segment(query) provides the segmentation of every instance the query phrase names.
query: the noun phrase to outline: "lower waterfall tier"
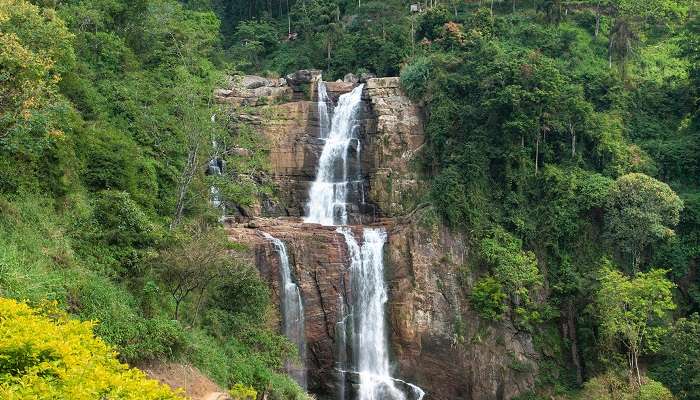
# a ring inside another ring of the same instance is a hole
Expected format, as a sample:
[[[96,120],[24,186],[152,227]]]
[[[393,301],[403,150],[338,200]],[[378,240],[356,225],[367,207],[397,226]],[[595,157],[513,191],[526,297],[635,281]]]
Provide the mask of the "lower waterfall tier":
[[[532,387],[537,373],[536,355],[530,335],[518,331],[508,322],[486,323],[471,309],[462,283],[473,278],[462,267],[468,263],[470,252],[463,239],[439,226],[425,227],[386,218],[371,227],[384,229],[387,233],[387,240],[383,250],[387,297],[387,313],[388,351],[391,355],[393,376],[415,384],[427,392],[424,400],[453,400],[462,399],[487,400],[512,397]],[[244,223],[226,222],[230,240],[246,245],[250,250],[250,259],[269,283],[278,304],[281,291],[279,256],[275,248],[260,232],[265,231],[286,243],[292,271],[304,299],[305,333],[307,348],[308,389],[319,399],[338,400],[340,365],[346,360],[338,359],[338,342],[343,336],[336,330],[344,325],[353,295],[348,262],[350,255],[344,236],[335,227],[307,224],[296,218],[256,219]],[[347,376],[347,400],[354,399],[360,378],[354,371],[344,371]],[[363,238],[363,227],[350,226],[355,238]],[[412,393],[409,385],[396,380],[394,384],[406,393]],[[526,367],[516,370],[508,368],[515,362]],[[355,356],[347,353],[348,360]]]

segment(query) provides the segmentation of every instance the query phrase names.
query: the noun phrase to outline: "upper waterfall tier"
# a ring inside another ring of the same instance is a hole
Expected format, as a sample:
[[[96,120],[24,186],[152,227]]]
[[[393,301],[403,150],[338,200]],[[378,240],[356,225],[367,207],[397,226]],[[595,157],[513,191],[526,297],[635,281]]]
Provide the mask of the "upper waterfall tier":
[[[317,176],[311,187],[307,206],[308,210],[305,222],[326,225],[344,225],[348,223],[347,201],[349,192],[362,192],[362,177],[359,170],[353,170],[349,164],[349,148],[354,145],[355,156],[359,157],[361,145],[357,132],[358,125],[356,120],[356,116],[362,99],[362,92],[364,85],[359,85],[349,93],[340,96],[337,106],[334,108],[328,135],[324,138],[325,142],[318,165]],[[323,129],[323,121],[328,121],[326,92],[323,81],[319,81],[318,85],[319,101],[319,117]],[[321,128],[322,138],[324,132]]]

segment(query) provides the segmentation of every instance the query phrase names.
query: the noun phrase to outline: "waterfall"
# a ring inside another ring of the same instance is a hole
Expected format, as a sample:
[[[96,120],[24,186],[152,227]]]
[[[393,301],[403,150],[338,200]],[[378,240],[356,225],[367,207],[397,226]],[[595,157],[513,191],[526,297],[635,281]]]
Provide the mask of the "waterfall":
[[[387,335],[384,311],[388,297],[384,280],[383,249],[387,233],[382,229],[365,228],[363,234],[364,242],[360,247],[349,228],[341,227],[337,231],[344,235],[350,255],[354,303],[353,315],[355,316],[353,343],[357,373],[360,379],[359,392],[359,400],[406,400],[404,393],[396,387],[395,382],[390,373]]]
[[[338,374],[338,400],[345,400],[346,390],[346,371],[348,368],[347,361],[347,322],[346,324],[347,317],[345,309],[345,298],[339,293],[338,298],[337,310],[338,320],[335,326],[336,354],[336,370]]]
[[[214,155],[210,159],[207,165],[206,175],[222,176],[225,163],[223,159],[218,156],[218,144],[215,139],[212,138],[212,147]],[[223,202],[219,188],[214,185],[210,185],[210,202],[213,207],[221,209],[221,215],[220,219],[222,222],[226,215],[226,207],[224,202]],[[215,121],[215,113],[211,118],[213,124]]]
[[[319,119],[320,138],[324,139],[328,137],[331,123],[329,110],[328,107],[330,100],[327,94],[327,90],[324,82],[319,78],[317,86],[317,103],[318,107]]]
[[[288,361],[286,366],[288,372],[297,382],[302,388],[306,388],[306,370],[305,366],[306,352],[306,347],[304,327],[304,310],[300,290],[296,283],[293,281],[289,259],[285,244],[279,239],[274,237],[267,233],[263,232],[264,237],[272,242],[280,258],[281,292],[280,291],[281,310],[283,321],[283,333],[290,341],[296,345],[301,363],[300,366]]]
[[[311,187],[308,205],[308,212],[305,222],[326,225],[346,225],[348,220],[347,203],[348,188],[357,182],[357,176],[349,176],[348,153],[352,142],[359,150],[359,140],[357,136],[355,118],[360,105],[363,85],[359,85],[350,92],[342,95],[338,100],[338,104],[334,109],[328,134],[321,154],[316,178]],[[325,87],[321,81],[319,85],[319,114],[327,113],[327,95],[325,95]],[[322,121],[326,117],[319,117]],[[326,99],[321,101],[323,95]]]
[[[362,246],[358,243],[348,226],[348,198],[364,200],[363,184],[359,170],[354,171],[350,163],[350,150],[355,149],[355,162],[359,161],[360,143],[357,133],[356,115],[360,107],[363,85],[356,86],[350,93],[341,95],[330,119],[328,111],[329,101],[324,83],[319,79],[318,88],[318,104],[320,131],[320,138],[325,141],[319,161],[316,179],[311,186],[305,222],[331,226],[340,225],[336,231],[344,236],[350,257],[351,290],[353,299],[351,314],[346,313],[343,296],[339,294],[338,319],[336,326],[336,366],[338,373],[338,400],[346,400],[346,373],[350,371],[359,374],[359,384],[357,400],[408,400],[404,390],[414,393],[411,400],[423,398],[424,392],[418,387],[407,382],[391,377],[389,361],[389,347],[386,327],[385,308],[388,298],[384,275],[383,250],[387,237],[385,230],[380,228],[364,228]],[[353,365],[348,367],[346,334],[349,330],[352,335]],[[351,321],[351,329],[347,329],[349,317]],[[396,384],[402,383],[401,390]]]

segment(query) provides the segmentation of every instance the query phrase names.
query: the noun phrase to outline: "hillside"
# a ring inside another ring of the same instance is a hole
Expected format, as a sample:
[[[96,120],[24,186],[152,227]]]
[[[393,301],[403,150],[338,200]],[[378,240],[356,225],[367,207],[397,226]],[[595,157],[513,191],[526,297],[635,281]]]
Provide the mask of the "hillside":
[[[240,1],[112,0],[0,0],[0,294],[8,309],[29,305],[44,325],[93,320],[96,343],[116,351],[118,361],[139,368],[160,365],[197,369],[235,398],[316,399],[700,399],[700,93],[700,8],[691,0],[465,1],[244,0]],[[9,329],[0,347],[0,390],[18,399],[33,398],[21,388],[29,367],[52,358],[18,350],[37,346],[31,337],[4,323],[17,315],[0,310],[0,329]],[[100,389],[85,389],[86,398],[100,398]]]

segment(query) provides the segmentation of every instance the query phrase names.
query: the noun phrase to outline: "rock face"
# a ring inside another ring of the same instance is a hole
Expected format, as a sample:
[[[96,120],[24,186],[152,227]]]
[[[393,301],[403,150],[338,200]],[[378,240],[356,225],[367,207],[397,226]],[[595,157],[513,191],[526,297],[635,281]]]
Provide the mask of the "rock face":
[[[241,224],[229,223],[228,230],[229,238],[233,241],[250,246],[257,267],[272,289],[275,304],[279,304],[280,290],[280,264],[279,255],[269,241],[264,238],[261,232],[265,232],[285,242],[290,260],[294,279],[300,289],[305,311],[305,323],[307,350],[308,385],[311,390],[324,398],[332,398],[335,391],[335,324],[339,319],[337,313],[340,294],[346,299],[351,298],[348,266],[348,253],[342,236],[335,231],[335,227],[304,224],[297,219],[256,219],[254,223]]]
[[[310,185],[315,177],[317,163],[324,143],[319,139],[319,117],[316,101],[316,84],[321,72],[303,70],[279,80],[247,76],[231,79],[229,88],[216,90],[215,96],[219,102],[233,105],[231,112],[236,120],[244,122],[256,129],[266,140],[270,149],[271,172],[278,190],[276,199],[268,199],[260,208],[263,216],[303,216]],[[363,144],[361,155],[361,169],[368,184],[366,190],[367,205],[361,212],[375,219],[381,215],[390,216],[401,215],[415,207],[421,190],[413,165],[416,155],[424,141],[422,113],[401,91],[398,78],[367,78],[359,115],[360,125],[360,139]],[[352,78],[345,82],[326,82],[329,97],[335,102],[339,96],[352,90],[358,83]]]
[[[390,339],[395,351],[395,358],[403,377],[422,386],[429,394],[429,399],[509,399],[533,387],[537,364],[533,361],[537,358],[530,335],[517,332],[510,322],[494,324],[480,319],[465,299],[475,277],[467,268],[470,252],[463,238],[438,225],[423,228],[417,224],[399,224],[390,228],[386,256],[387,269],[392,272],[389,280],[390,298],[388,312],[392,327]]]
[[[372,128],[367,130],[363,163],[368,174],[369,186],[369,198],[377,204],[383,215],[388,216],[404,215],[417,205],[418,197],[422,191],[415,168],[416,156],[424,142],[422,111],[404,95],[400,87],[398,78],[371,78],[366,82],[366,97],[369,103],[371,123],[366,124]]]
[[[422,211],[418,202],[426,183],[421,181],[414,164],[424,140],[422,111],[401,92],[398,78],[359,78],[365,85],[360,115],[361,167],[366,183],[366,206],[359,210],[363,222],[383,226],[389,234],[385,249],[385,266],[389,291],[387,314],[394,375],[419,386],[427,392],[425,400],[494,400],[509,399],[533,387],[537,371],[535,361],[538,357],[529,334],[518,332],[509,321],[494,323],[480,319],[467,300],[472,282],[478,278],[479,272],[470,270],[470,249],[465,238],[437,224],[422,224],[415,221]],[[279,300],[279,257],[272,244],[263,237],[261,231],[285,241],[294,277],[301,291],[304,304],[309,390],[320,399],[337,399],[337,389],[335,328],[339,298],[350,299],[349,256],[344,239],[334,228],[302,223],[309,187],[315,176],[323,141],[318,139],[319,123],[315,87],[320,71],[301,71],[287,76],[284,81],[244,78],[217,96],[221,102],[232,104],[231,113],[240,121],[245,121],[266,138],[270,148],[271,173],[277,188],[276,198],[262,200],[257,214],[246,220],[228,220],[227,227],[231,240],[246,244],[251,250],[251,257]],[[325,84],[332,100],[360,84],[353,76],[344,81]],[[259,97],[256,93],[268,93],[268,89],[283,94],[273,99]]]

